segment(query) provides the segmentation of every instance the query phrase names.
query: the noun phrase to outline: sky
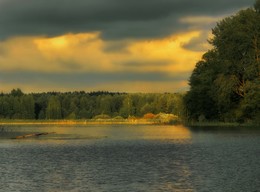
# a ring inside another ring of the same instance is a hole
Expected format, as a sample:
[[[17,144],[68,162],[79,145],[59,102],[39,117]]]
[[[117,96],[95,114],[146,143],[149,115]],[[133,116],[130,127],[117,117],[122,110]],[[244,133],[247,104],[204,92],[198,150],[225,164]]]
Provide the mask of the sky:
[[[204,53],[211,48],[207,41],[211,36],[211,30],[220,20],[237,12],[238,10],[253,6],[255,0],[145,0],[0,0],[0,91],[9,92],[14,88],[20,88],[23,92],[80,91],[145,92],[183,92],[189,89],[188,80],[196,64]]]

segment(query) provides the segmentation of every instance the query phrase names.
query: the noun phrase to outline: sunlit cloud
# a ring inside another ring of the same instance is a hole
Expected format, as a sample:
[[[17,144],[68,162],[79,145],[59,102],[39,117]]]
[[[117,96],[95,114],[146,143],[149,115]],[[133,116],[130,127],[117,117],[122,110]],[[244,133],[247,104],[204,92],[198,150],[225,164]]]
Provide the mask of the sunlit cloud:
[[[199,32],[195,31],[186,33],[174,35],[163,39],[151,40],[141,40],[133,41],[121,49],[128,50],[126,51],[118,51],[108,52],[103,48],[109,46],[110,42],[107,42],[99,37],[99,33],[71,34],[61,36],[52,38],[44,37],[24,37],[11,39],[1,44],[1,47],[5,48],[5,54],[1,56],[1,60],[0,64],[2,70],[17,70],[21,69],[30,71],[39,70],[49,72],[94,71],[105,71],[109,72],[113,71],[127,71],[131,70],[140,71],[164,71],[171,72],[192,70],[194,62],[200,58],[201,53],[193,52],[185,49],[181,46],[189,41],[193,38],[198,36]]]
[[[193,31],[191,32],[175,34],[161,39],[122,41],[117,41],[118,46],[116,51],[107,51],[107,48],[114,43],[102,39],[99,32],[74,34],[68,34],[51,38],[42,36],[36,37],[28,37],[12,38],[0,43],[0,48],[4,50],[0,58],[0,66],[3,73],[11,73],[4,77],[5,81],[3,83],[6,88],[1,88],[5,91],[13,87],[19,87],[27,91],[33,90],[38,91],[58,90],[58,91],[81,90],[99,90],[139,92],[172,92],[182,90],[188,90],[187,79],[195,64],[204,52],[194,52],[183,47],[183,45],[188,43],[200,35],[200,31]],[[176,80],[176,74],[185,74],[180,80]],[[18,70],[23,75],[14,75]],[[173,81],[165,80],[166,76]],[[43,75],[37,75],[40,71]],[[7,79],[13,75],[13,79]],[[144,78],[140,78],[142,73]],[[41,85],[40,90],[37,85]],[[98,75],[89,75],[92,73]]]
[[[22,7],[19,0],[0,0],[0,75],[1,91],[9,91],[13,88],[20,88],[27,92],[84,90],[88,91],[101,90],[131,92],[171,92],[188,90],[188,79],[196,63],[201,57],[204,52],[211,48],[207,41],[210,37],[211,28],[222,18],[235,12],[234,11],[252,4],[253,0],[232,0],[228,1],[222,0],[211,2],[205,0],[189,1],[188,6],[186,1],[162,0],[151,1],[147,0],[139,1],[129,1],[117,0],[113,1],[101,0],[70,1],[58,0],[24,0]]]
[[[215,23],[224,17],[222,16],[217,17],[203,16],[185,16],[187,17],[183,17],[178,20],[182,23],[191,24],[195,24],[199,25],[203,24],[203,25]]]

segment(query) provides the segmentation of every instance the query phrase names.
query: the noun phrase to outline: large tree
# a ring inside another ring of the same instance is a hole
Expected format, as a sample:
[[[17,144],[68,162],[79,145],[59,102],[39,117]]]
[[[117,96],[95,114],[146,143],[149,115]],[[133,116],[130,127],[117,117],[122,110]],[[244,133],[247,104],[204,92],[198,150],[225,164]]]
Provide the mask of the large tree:
[[[214,119],[228,121],[247,121],[253,119],[257,119],[259,114],[259,90],[260,60],[260,0],[256,0],[254,8],[239,11],[235,16],[228,17],[217,23],[216,27],[212,29],[213,38],[209,41],[214,48],[203,55],[202,60],[198,62],[194,70],[190,79],[190,84],[191,88],[185,98],[186,107],[190,118],[197,120],[202,116],[210,120]]]

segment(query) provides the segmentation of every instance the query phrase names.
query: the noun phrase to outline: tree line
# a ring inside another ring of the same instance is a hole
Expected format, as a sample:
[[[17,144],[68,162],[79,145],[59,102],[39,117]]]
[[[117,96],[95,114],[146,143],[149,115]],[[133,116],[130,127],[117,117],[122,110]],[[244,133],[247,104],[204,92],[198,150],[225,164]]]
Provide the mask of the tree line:
[[[216,27],[212,29],[213,38],[208,41],[214,47],[204,54],[201,61],[198,62],[189,80],[190,90],[184,97],[184,101],[186,108],[186,116],[189,121],[207,121],[242,122],[250,122],[255,121],[259,122],[260,118],[260,69],[260,0],[257,0],[253,8],[249,8],[241,11],[234,15],[226,18],[217,23]]]
[[[91,119],[101,115],[113,118],[118,117],[127,118],[131,116],[138,117],[142,117],[148,113],[156,114],[161,113],[168,113],[177,115],[186,121],[210,121],[233,122],[255,122],[259,123],[260,119],[260,14],[260,0],[256,0],[254,7],[243,10],[234,15],[221,20],[212,30],[213,37],[208,41],[213,47],[205,53],[200,61],[196,65],[189,80],[190,89],[185,95],[178,93],[145,94],[141,93],[130,94],[124,93],[97,92],[87,93],[83,91],[62,93],[56,92],[24,94],[20,89],[15,89],[6,94],[0,94],[0,119]]]
[[[93,92],[87,93],[83,91],[77,92],[68,92],[62,93],[58,92],[36,93],[25,94],[19,89],[13,89],[10,93],[0,94],[0,119],[91,119],[98,116],[115,118],[116,117],[124,118],[133,117],[142,117],[148,113],[156,114],[161,113],[166,113],[178,115],[180,116],[183,108],[183,104],[182,101],[183,95],[178,93],[122,93],[100,92]]]

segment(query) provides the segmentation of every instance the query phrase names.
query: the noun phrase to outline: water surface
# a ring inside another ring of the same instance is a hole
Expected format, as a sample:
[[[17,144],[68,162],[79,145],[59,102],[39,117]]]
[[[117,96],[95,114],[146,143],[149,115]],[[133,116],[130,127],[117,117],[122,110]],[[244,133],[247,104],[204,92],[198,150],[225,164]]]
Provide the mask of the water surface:
[[[178,192],[207,191],[222,191],[250,192],[259,191],[260,187],[260,134],[259,130],[219,129],[199,129],[180,126],[126,125],[92,125],[87,126],[9,126],[0,128],[0,191],[47,191],[51,192],[62,191],[101,191],[117,192],[126,191],[160,191],[165,192],[169,191]],[[19,135],[40,132],[56,132],[54,134],[17,140],[12,138]]]

